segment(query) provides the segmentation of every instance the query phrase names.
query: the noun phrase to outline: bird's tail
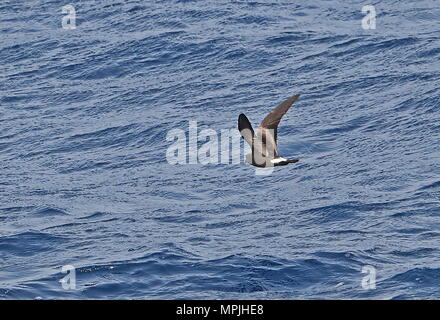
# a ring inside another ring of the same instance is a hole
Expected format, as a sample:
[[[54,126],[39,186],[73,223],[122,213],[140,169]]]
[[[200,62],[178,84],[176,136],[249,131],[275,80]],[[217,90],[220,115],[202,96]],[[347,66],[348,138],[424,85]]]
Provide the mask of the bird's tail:
[[[299,159],[288,159],[284,162],[291,163],[295,163],[299,161]]]

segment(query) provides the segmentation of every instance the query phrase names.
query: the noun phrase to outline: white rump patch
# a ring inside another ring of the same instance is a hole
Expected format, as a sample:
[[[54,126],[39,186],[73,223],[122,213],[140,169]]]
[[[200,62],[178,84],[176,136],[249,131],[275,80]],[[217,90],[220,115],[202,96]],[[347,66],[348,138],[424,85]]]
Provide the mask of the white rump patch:
[[[271,163],[274,164],[279,163],[285,161],[287,161],[287,159],[280,157],[277,158],[273,159],[272,158]]]

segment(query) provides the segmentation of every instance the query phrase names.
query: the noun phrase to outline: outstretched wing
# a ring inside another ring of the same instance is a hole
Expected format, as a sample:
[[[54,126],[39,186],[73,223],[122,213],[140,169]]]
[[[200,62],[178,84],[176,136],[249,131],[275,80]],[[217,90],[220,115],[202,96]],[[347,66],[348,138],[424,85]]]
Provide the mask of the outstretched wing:
[[[254,131],[250,122],[247,117],[243,114],[240,114],[238,120],[238,128],[240,132],[240,133],[247,143],[252,147],[253,143],[254,135]]]
[[[260,126],[267,129],[271,129],[276,130],[281,120],[281,119],[284,115],[298,98],[299,98],[300,94],[298,94],[289,98],[283,102],[269,113],[263,120]]]
[[[260,161],[257,163],[265,163],[266,151],[262,142],[261,139],[257,139],[251,124],[247,117],[243,114],[240,114],[238,121],[238,128],[241,135],[250,146],[252,151],[252,156],[254,161]]]
[[[269,152],[275,156],[277,156],[277,129],[279,124],[281,120],[284,115],[299,97],[299,93],[289,98],[283,102],[270,112],[263,120],[261,124],[257,130],[257,135],[260,136]]]

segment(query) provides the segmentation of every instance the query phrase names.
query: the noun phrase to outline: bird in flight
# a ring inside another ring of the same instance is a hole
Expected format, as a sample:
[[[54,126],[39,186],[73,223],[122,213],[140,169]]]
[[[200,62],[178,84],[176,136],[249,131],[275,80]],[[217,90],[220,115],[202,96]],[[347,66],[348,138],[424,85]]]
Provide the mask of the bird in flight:
[[[246,155],[246,162],[257,167],[264,167],[283,166],[291,163],[295,163],[299,161],[298,159],[286,159],[278,155],[277,148],[277,129],[281,119],[300,95],[298,94],[287,99],[274,109],[265,117],[255,133],[249,120],[244,114],[240,114],[238,120],[238,128],[242,137],[251,147],[252,153]]]

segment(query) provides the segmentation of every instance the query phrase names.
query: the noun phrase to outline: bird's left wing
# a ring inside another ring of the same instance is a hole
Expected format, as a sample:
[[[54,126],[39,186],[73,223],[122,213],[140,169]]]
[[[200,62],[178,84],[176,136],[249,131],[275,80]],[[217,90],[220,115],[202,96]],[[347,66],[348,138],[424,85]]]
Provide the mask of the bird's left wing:
[[[250,122],[247,117],[243,114],[240,114],[238,120],[238,128],[240,132],[240,133],[245,140],[251,147],[253,146],[254,132],[254,131]]]

